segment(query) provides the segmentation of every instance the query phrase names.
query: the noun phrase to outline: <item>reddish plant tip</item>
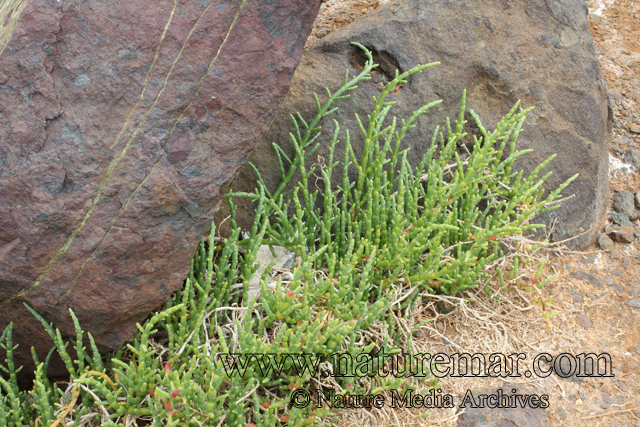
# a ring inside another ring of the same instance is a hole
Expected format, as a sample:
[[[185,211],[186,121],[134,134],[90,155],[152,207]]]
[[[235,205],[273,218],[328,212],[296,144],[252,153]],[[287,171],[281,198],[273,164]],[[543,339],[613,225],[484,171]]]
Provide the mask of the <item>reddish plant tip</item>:
[[[181,397],[180,396],[180,391],[178,390],[173,390],[171,394],[171,398]]]
[[[168,363],[164,365],[166,366],[164,367],[166,371],[171,371],[171,365],[172,364]]]
[[[155,390],[153,390],[149,392],[149,395],[153,398],[155,395]]]
[[[290,290],[290,291],[287,292],[286,296],[289,298],[293,298],[294,294],[294,292]]]
[[[285,421],[286,423],[289,419],[289,416],[287,415],[282,415],[284,416],[280,417],[280,421],[284,423]]]
[[[347,383],[347,388],[353,388],[353,384],[351,383]]]
[[[270,402],[263,402],[261,405],[263,408],[268,409],[270,406]]]

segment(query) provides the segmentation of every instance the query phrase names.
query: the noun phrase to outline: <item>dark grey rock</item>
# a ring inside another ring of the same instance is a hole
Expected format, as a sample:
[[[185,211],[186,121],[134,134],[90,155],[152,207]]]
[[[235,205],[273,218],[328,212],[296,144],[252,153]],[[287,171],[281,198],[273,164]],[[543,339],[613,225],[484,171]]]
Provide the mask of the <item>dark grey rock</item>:
[[[633,223],[629,220],[629,217],[625,214],[612,211],[610,214],[611,220],[616,224],[620,226],[625,226],[632,227]]]
[[[610,278],[607,278],[604,280],[607,285],[612,286],[613,286],[614,283],[613,282]]]
[[[346,68],[353,74],[361,69],[362,55],[350,42],[360,42],[374,51],[374,59],[382,64],[372,81],[363,84],[339,105],[341,111],[319,123],[326,133],[316,154],[326,158],[334,120],[339,121],[342,132],[349,129],[355,153],[361,152],[362,140],[353,114],[357,112],[364,121],[373,106],[372,96],[380,96],[382,85],[397,71],[406,71],[416,65],[439,61],[443,64],[411,77],[398,94],[391,95],[387,100],[397,102],[388,117],[407,118],[420,106],[439,99],[444,102],[418,119],[416,128],[410,130],[403,141],[403,147],[411,147],[407,160],[413,165],[418,165],[429,144],[436,125],[443,126],[446,117],[456,118],[463,89],[467,89],[467,107],[478,113],[487,129],[492,129],[500,118],[520,99],[524,107],[539,106],[529,117],[518,139],[518,148],[533,148],[534,152],[520,158],[516,167],[530,171],[551,154],[558,154],[546,170],[555,172],[543,187],[553,189],[577,172],[581,175],[563,193],[577,196],[563,203],[559,209],[537,217],[536,221],[548,224],[556,218],[558,225],[551,238],[556,242],[577,235],[603,220],[608,198],[609,117],[606,90],[598,60],[592,48],[593,42],[584,3],[573,0],[555,0],[552,4],[541,0],[511,0],[505,8],[501,3],[470,0],[401,0],[384,6],[333,32],[309,47],[296,71],[290,92],[271,127],[250,159],[262,173],[268,188],[276,188],[280,178],[272,142],[280,143],[288,154],[293,153],[287,136],[292,129],[289,114],[299,112],[307,121],[315,114],[314,91],[325,101],[325,86],[334,91],[340,87]],[[248,166],[240,171],[232,189],[240,191],[253,191],[256,175]],[[572,248],[586,248],[598,236],[595,230],[567,243]],[[250,216],[236,218],[242,226],[251,224]],[[344,156],[340,145],[334,157],[341,160]],[[342,176],[337,173],[334,184],[339,184]],[[513,65],[503,59],[516,57]]]
[[[597,276],[590,274],[587,273],[583,271],[575,271],[570,274],[571,277],[576,278],[587,281],[597,288],[600,288],[604,286],[604,284]]]
[[[634,220],[638,218],[638,213],[635,208],[634,201],[634,194],[626,190],[622,190],[617,192],[614,196],[613,201],[613,208],[616,212],[621,213],[627,216],[630,220]]]
[[[613,146],[612,149],[617,155],[622,156],[623,156],[625,152],[624,149],[618,146]]]
[[[558,355],[553,359],[553,371],[559,378],[580,384],[584,379],[577,376],[578,372],[578,365],[574,356]],[[592,327],[591,321],[587,315],[582,313],[578,315],[578,322],[586,329]]]
[[[532,408],[528,406],[512,408],[507,408],[471,407],[469,399],[461,401],[461,405],[465,404],[465,413],[459,416],[457,423],[457,427],[474,427],[478,426],[495,427],[546,427],[551,425],[545,410],[541,408]],[[514,394],[521,395],[532,395],[533,393],[519,385],[504,385],[498,389],[492,388],[480,391],[468,390],[466,394],[477,401],[477,396],[482,394],[489,395],[499,395],[509,396]],[[458,407],[458,412],[462,409]],[[515,393],[511,392],[515,389]]]
[[[615,247],[615,243],[609,238],[607,234],[603,233],[599,235],[598,239],[598,243],[599,247],[603,250],[613,250]]]
[[[620,293],[624,291],[623,287],[618,284],[615,284],[615,287],[616,291],[620,292]]]
[[[632,148],[626,153],[625,160],[627,163],[631,164],[637,168],[640,168],[640,150],[639,150],[635,148]]]

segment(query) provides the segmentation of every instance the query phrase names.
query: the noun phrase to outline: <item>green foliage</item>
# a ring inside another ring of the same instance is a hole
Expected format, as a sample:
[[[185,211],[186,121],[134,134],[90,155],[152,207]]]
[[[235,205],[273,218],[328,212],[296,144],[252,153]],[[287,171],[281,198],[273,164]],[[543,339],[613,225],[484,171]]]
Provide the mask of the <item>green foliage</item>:
[[[47,330],[70,374],[69,387],[64,391],[45,377],[50,355],[41,364],[34,353],[37,370],[33,391],[19,392],[12,356],[11,325],[4,332],[0,341],[8,357],[1,367],[9,379],[0,379],[0,424],[13,426],[87,422],[93,425],[124,426],[131,417],[151,417],[153,426],[245,426],[248,422],[260,426],[305,426],[330,413],[325,407],[294,408],[288,397],[294,389],[331,386],[336,393],[374,394],[407,386],[403,378],[326,378],[309,368],[315,360],[297,359],[292,355],[362,354],[392,354],[411,345],[395,325],[396,315],[408,315],[425,292],[455,295],[485,283],[487,263],[501,255],[498,243],[502,237],[541,227],[528,221],[556,198],[568,182],[542,200],[541,184],[548,176],[536,178],[549,159],[527,176],[513,170],[514,161],[527,151],[516,151],[515,144],[527,110],[514,109],[489,133],[471,111],[481,135],[473,137],[473,149],[464,160],[456,151],[458,143],[468,137],[464,130],[465,96],[453,127],[446,122],[446,134],[435,130],[431,146],[416,170],[409,165],[400,142],[417,117],[437,103],[425,105],[406,120],[384,123],[393,103],[386,100],[390,92],[410,76],[436,64],[422,65],[395,77],[382,92],[366,122],[356,117],[365,142],[363,155],[357,159],[346,132],[343,164],[333,159],[340,132],[338,122],[331,138],[328,164],[321,174],[324,180],[323,210],[314,209],[320,193],[311,191],[308,182],[315,170],[305,164],[320,142],[320,120],[335,111],[334,103],[345,98],[376,66],[367,50],[369,59],[362,73],[350,80],[347,72],[343,86],[322,105],[316,96],[317,114],[309,124],[300,116],[292,117],[295,131],[290,135],[296,154],[291,159],[275,145],[283,184],[271,193],[259,176],[256,193],[230,194],[257,200],[255,223],[245,238],[235,223],[235,208],[230,199],[232,234],[226,239],[216,237],[213,223],[208,238],[203,238],[194,256],[186,285],[158,312],[140,326],[132,341],[108,360],[102,359],[90,334],[84,334],[74,313],[70,313],[77,330],[71,356],[59,331],[31,310]],[[263,273],[260,298],[249,300],[249,281],[256,273],[258,248],[264,244],[292,249],[299,257],[288,276],[280,276],[274,287]],[[230,361],[224,353],[278,354],[280,358],[245,357]],[[298,170],[302,178],[289,192],[284,192]],[[332,187],[332,175],[341,169],[341,186]],[[348,180],[350,168],[356,171],[357,180]],[[384,359],[363,374],[375,372]],[[292,218],[288,216],[290,206],[296,211]]]
[[[309,182],[315,171],[304,164],[321,143],[319,121],[333,112],[332,103],[346,97],[345,92],[355,89],[357,83],[369,79],[369,72],[376,66],[368,52],[369,59],[360,75],[350,82],[346,75],[343,88],[331,96],[323,107],[315,97],[318,113],[309,125],[301,116],[291,117],[296,131],[289,136],[296,152],[292,160],[276,145],[282,182],[271,195],[257,170],[259,189],[254,194],[238,193],[232,195],[250,197],[266,207],[266,215],[274,217],[266,229],[266,243],[294,249],[305,261],[315,253],[315,268],[326,268],[329,278],[338,274],[342,261],[357,253],[371,262],[361,262],[359,266],[368,279],[358,288],[362,295],[355,297],[358,305],[361,299],[381,302],[397,282],[413,286],[418,290],[400,304],[402,310],[416,303],[420,290],[453,295],[477,286],[485,276],[484,266],[501,254],[499,243],[501,238],[545,226],[528,222],[535,214],[560,207],[545,208],[577,175],[573,177],[543,199],[541,186],[551,172],[538,180],[539,173],[555,156],[550,157],[525,177],[523,171],[515,171],[513,167],[517,158],[533,150],[516,150],[516,142],[526,115],[532,109],[518,110],[518,104],[499,122],[493,132],[486,131],[476,113],[469,111],[482,135],[473,136],[473,148],[464,162],[456,150],[459,144],[469,138],[464,130],[465,92],[454,128],[447,119],[445,135],[437,129],[419,167],[413,170],[406,160],[407,149],[401,151],[401,141],[416,119],[439,101],[423,106],[400,125],[395,117],[385,126],[385,120],[394,102],[385,100],[397,85],[405,83],[408,77],[436,64],[421,65],[395,77],[384,89],[366,123],[356,116],[364,142],[363,155],[358,159],[351,145],[349,131],[345,136],[345,155],[342,162],[333,159],[341,127],[336,121],[326,168],[321,171],[324,182],[322,213],[315,211],[319,191],[311,192]],[[331,183],[334,172],[339,166],[342,170],[342,185],[334,189]],[[283,193],[297,169],[302,178],[291,191]],[[291,205],[295,207],[295,216],[289,220],[287,213]],[[347,174],[354,169],[357,177],[352,183]],[[346,281],[353,284],[356,277],[352,276]]]

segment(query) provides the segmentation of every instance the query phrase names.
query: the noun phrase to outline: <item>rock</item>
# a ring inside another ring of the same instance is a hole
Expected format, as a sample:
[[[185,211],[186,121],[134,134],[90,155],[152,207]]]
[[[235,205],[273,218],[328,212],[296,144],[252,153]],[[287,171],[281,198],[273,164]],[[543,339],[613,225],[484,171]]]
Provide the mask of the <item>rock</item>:
[[[618,103],[621,103],[623,100],[623,95],[618,91],[614,89],[609,89],[608,93],[611,98],[616,99],[614,100]]]
[[[603,250],[612,250],[616,247],[615,246],[614,242],[609,238],[607,234],[603,233],[599,235],[598,239],[598,243],[599,247]]]
[[[362,141],[354,116],[356,112],[365,120],[373,105],[372,96],[380,96],[381,86],[394,76],[395,70],[405,71],[416,65],[438,61],[442,64],[410,77],[409,82],[387,100],[397,102],[390,113],[404,119],[422,105],[440,99],[444,102],[419,118],[416,127],[406,134],[403,147],[411,147],[407,160],[416,167],[428,147],[436,125],[444,126],[445,117],[457,117],[463,88],[467,90],[467,107],[479,114],[486,128],[492,129],[500,118],[520,99],[523,107],[536,106],[536,110],[530,114],[518,139],[518,149],[533,148],[534,152],[520,158],[516,166],[530,171],[553,153],[558,155],[545,171],[555,171],[544,187],[553,189],[577,172],[581,175],[563,193],[577,196],[563,203],[558,210],[539,216],[536,220],[547,224],[557,218],[558,226],[551,237],[556,241],[577,235],[603,220],[608,197],[609,120],[606,89],[595,53],[585,6],[573,0],[558,0],[550,8],[545,1],[510,1],[508,9],[497,3],[467,0],[456,2],[441,0],[402,0],[384,6],[329,34],[307,49],[296,72],[290,93],[283,103],[273,124],[250,159],[262,173],[268,187],[274,188],[281,182],[272,142],[280,143],[288,154],[294,153],[287,135],[293,128],[288,114],[299,112],[307,121],[315,114],[314,91],[325,101],[325,86],[334,91],[341,87],[345,68],[353,75],[361,69],[364,55],[350,42],[359,42],[371,49],[377,62],[382,64],[370,82],[362,83],[350,98],[338,104],[341,110],[321,123],[326,143],[330,139],[335,118],[340,124],[343,141],[345,128],[349,130],[355,153],[361,152]],[[243,167],[232,187],[239,191],[253,191],[255,176],[250,167]],[[572,248],[586,248],[597,236],[595,230],[567,243]],[[243,214],[237,218],[241,225],[250,225],[252,216]],[[327,158],[328,143],[322,145],[315,154]],[[338,147],[334,158],[342,159],[342,146]],[[343,174],[337,173],[334,184],[339,184]]]
[[[614,196],[613,201],[613,208],[616,212],[621,213],[628,217],[630,220],[634,220],[638,218],[638,213],[635,208],[634,203],[634,194],[626,190],[622,190],[617,192]]]
[[[640,125],[634,124],[630,124],[628,127],[630,132],[637,133],[635,134],[640,134]]]
[[[583,378],[576,375],[579,373],[577,360],[572,356],[567,356],[557,355],[553,361],[553,371],[558,377],[572,382],[579,383],[583,382]],[[585,323],[591,327],[591,322],[587,315],[582,313],[578,315],[578,322],[587,329],[581,322],[581,316],[583,316],[583,322],[586,317]]]
[[[570,274],[571,277],[576,278],[587,281],[597,288],[600,288],[604,286],[604,283],[596,276],[587,273],[583,271],[575,271]]]
[[[621,381],[617,381],[616,384],[619,389],[623,392],[627,392],[630,390],[629,386],[625,383]]]
[[[630,164],[636,167],[636,168],[640,168],[640,150],[633,148],[632,148],[626,153],[625,157],[625,161]]]
[[[635,200],[634,198],[635,206],[638,208],[640,208],[640,192],[636,193]]]
[[[240,12],[241,0],[179,2],[174,14],[171,2],[138,0],[92,2],[31,0],[24,11],[0,62],[0,255],[0,330],[14,320],[14,343],[19,345],[16,363],[32,370],[30,346],[35,345],[43,361],[52,344],[42,326],[23,306],[24,300],[67,336],[75,336],[68,308],[73,309],[85,331],[91,332],[102,350],[116,349],[136,331],[136,325],[182,285],[199,238],[208,230],[214,213],[238,168],[243,165],[274,117],[277,105],[284,99],[321,0],[248,0]]]
[[[622,396],[618,396],[614,397],[609,395],[604,395],[603,398],[603,402],[609,405],[619,405],[624,403],[624,399]]]
[[[622,213],[615,212],[611,212],[610,215],[612,221],[616,224],[625,227],[632,227],[633,225],[629,219],[628,216]]]
[[[609,235],[613,240],[619,243],[631,243],[635,240],[635,236],[633,227],[620,227],[622,228],[615,229],[610,232]]]
[[[580,313],[576,315],[576,317],[578,322],[584,329],[588,329],[592,327],[592,323],[590,319],[587,314],[581,313]]]
[[[496,396],[498,402],[502,399],[506,404],[508,399],[507,396],[520,395],[527,395],[531,396],[533,393],[519,385],[504,385],[498,389],[492,388],[481,391],[477,391],[467,390],[466,394],[459,406],[466,408],[464,413],[459,416],[457,422],[458,427],[486,426],[489,427],[542,427],[551,426],[546,411],[542,408],[533,408],[528,405],[521,406],[517,404],[506,407],[498,403],[500,406],[491,408],[489,405],[481,405],[484,407],[473,407],[471,404],[471,398],[477,403],[478,396],[482,394]],[[542,394],[536,393],[537,397]],[[461,408],[457,410],[460,412]]]
[[[572,303],[577,304],[581,304],[584,302],[582,293],[576,291],[572,291]]]
[[[427,334],[420,329],[419,329],[413,333],[413,339],[422,340],[426,339],[427,338]]]
[[[636,298],[634,298],[629,301],[628,300],[628,305],[635,308],[640,308],[640,299]]]
[[[623,148],[618,146],[615,146],[611,148],[617,155],[622,156],[626,153],[625,152]]]

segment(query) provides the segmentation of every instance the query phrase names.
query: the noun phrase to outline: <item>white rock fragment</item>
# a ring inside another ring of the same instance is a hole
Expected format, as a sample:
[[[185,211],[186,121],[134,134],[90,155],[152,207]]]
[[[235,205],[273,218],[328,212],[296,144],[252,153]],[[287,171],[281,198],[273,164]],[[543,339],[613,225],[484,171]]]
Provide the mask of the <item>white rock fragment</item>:
[[[248,294],[248,299],[258,298],[262,288],[260,281],[261,277],[271,262],[275,260],[274,268],[282,268],[293,260],[295,253],[292,251],[288,251],[285,247],[273,246],[273,247],[276,256],[275,259],[268,245],[261,245],[258,250],[256,261],[260,264],[255,274],[249,281]]]

